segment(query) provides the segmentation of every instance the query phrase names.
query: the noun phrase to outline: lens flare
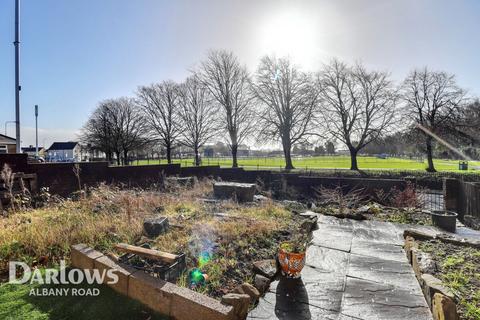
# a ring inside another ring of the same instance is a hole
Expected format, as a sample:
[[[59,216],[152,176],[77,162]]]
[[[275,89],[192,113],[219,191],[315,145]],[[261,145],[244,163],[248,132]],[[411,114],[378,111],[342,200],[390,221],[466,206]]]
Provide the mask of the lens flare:
[[[204,252],[206,251],[202,252],[201,251],[198,261],[200,269],[201,268],[211,260],[211,256],[209,252]]]

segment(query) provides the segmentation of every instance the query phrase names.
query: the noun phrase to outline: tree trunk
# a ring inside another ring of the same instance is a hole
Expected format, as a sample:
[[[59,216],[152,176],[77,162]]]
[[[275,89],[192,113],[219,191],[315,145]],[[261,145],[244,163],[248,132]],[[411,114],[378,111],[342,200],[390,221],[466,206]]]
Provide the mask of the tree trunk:
[[[358,171],[359,169],[358,170],[357,153],[358,151],[354,147],[350,147],[349,149],[351,158],[351,170],[355,170]]]
[[[195,166],[200,166],[200,158],[198,148],[196,148],[194,149],[195,155]]]
[[[172,163],[171,155],[172,147],[171,149],[171,144],[166,144],[166,149],[167,163],[170,164]]]
[[[289,140],[283,143],[283,148],[285,159],[285,169],[288,170],[294,169],[294,168],[291,157],[291,144]]]
[[[238,166],[237,154],[238,148],[238,144],[232,144],[231,147],[232,161],[232,166],[233,168],[237,168]]]
[[[128,150],[125,150],[123,151],[124,155],[123,164],[126,165],[130,164],[129,163],[128,158]]]
[[[120,165],[121,163],[121,159],[120,155],[121,153],[119,152],[114,153],[116,154],[116,156],[117,160],[116,158],[117,165]]]
[[[427,136],[426,141],[426,150],[427,156],[428,166],[426,170],[429,172],[436,172],[436,170],[433,163],[433,155],[432,138],[431,136]]]

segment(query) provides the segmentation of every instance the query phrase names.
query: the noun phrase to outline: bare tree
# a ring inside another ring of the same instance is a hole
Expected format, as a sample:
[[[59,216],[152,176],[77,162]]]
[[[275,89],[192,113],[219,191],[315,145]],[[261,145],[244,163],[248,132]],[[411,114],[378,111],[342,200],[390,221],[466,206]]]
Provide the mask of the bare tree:
[[[259,120],[260,138],[269,140],[279,139],[282,145],[285,158],[285,169],[293,169],[291,154],[292,145],[305,141],[310,136],[314,134],[314,124],[312,120],[314,119],[318,105],[318,93],[309,74],[302,72],[292,65],[289,60],[285,58],[281,59],[266,56],[262,58],[256,73],[252,87],[255,95],[262,107],[258,114]]]
[[[106,100],[99,103],[99,104],[82,129],[80,138],[82,143],[90,147],[91,150],[97,150],[105,153],[107,161],[112,161],[114,155],[119,148],[118,139],[115,134],[114,129],[114,109],[112,100]],[[116,157],[119,165],[120,158]]]
[[[351,157],[351,170],[358,170],[357,155],[360,150],[381,136],[393,125],[396,106],[396,94],[386,72],[368,71],[360,64],[351,67],[337,60],[332,60],[319,74],[318,78],[319,90],[324,108],[321,119],[322,123],[333,138],[344,143],[349,150]]]
[[[136,106],[135,101],[131,98],[119,98],[102,101],[87,122],[82,131],[82,141],[87,144],[96,149],[105,152],[108,157],[115,154],[117,159],[117,164],[128,164],[128,156],[130,151],[137,150],[146,144],[145,133],[145,124],[140,112]]]
[[[449,74],[445,72],[432,71],[426,68],[414,70],[410,73],[404,81],[402,87],[402,97],[406,105],[405,111],[410,119],[420,131],[424,139],[428,164],[427,171],[435,172],[433,157],[434,138],[442,133],[442,131],[449,127],[455,126],[458,120],[459,110],[465,100],[466,92],[457,85],[454,75]]]
[[[208,91],[195,74],[186,79],[184,83],[180,85],[180,97],[179,101],[180,107],[180,116],[182,123],[181,139],[180,143],[194,151],[195,157],[195,165],[199,167],[200,161],[199,149],[212,138],[217,133],[218,127],[216,121],[217,107],[211,100]]]
[[[156,140],[160,141],[161,145],[165,148],[168,163],[171,163],[172,157],[172,150],[174,147],[181,130],[179,118],[179,85],[171,81],[165,81],[161,83],[148,86],[140,87],[137,93],[137,100],[143,112],[149,132]]]
[[[210,52],[206,61],[202,62],[200,79],[202,83],[209,91],[212,96],[221,106],[222,114],[220,121],[221,125],[228,134],[228,144],[231,151],[233,163],[232,167],[238,167],[237,154],[238,146],[252,135],[254,127],[254,114],[252,108],[252,100],[253,96],[250,89],[248,72],[245,67],[240,64],[236,56],[231,52],[223,50]]]

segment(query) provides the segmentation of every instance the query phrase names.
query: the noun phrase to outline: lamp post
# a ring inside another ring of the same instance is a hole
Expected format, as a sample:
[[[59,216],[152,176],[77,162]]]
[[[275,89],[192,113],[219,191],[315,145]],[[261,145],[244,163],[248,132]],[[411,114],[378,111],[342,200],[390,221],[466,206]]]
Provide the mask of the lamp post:
[[[16,123],[16,121],[5,121],[4,127],[5,125],[4,134],[7,135],[7,125],[10,123]]]
[[[15,39],[14,43],[15,51],[15,109],[16,131],[16,152],[21,154],[20,127],[20,92],[21,88],[19,82],[19,33],[19,0],[15,0]]]
[[[38,105],[35,105],[35,120],[36,136],[36,157],[38,157]]]

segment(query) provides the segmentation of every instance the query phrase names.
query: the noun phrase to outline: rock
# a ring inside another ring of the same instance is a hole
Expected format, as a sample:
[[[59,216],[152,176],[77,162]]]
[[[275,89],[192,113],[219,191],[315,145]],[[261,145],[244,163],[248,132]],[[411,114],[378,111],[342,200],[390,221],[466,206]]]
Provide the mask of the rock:
[[[222,295],[221,303],[231,306],[234,308],[234,312],[238,319],[245,319],[247,315],[249,307],[250,301],[250,296],[247,294],[229,293],[223,296]]]
[[[260,293],[261,295],[265,293],[268,289],[270,284],[270,279],[259,274],[256,274],[254,280],[254,285]]]
[[[262,195],[254,195],[254,201],[259,202],[266,201],[270,199],[270,198],[267,197]]]
[[[255,184],[244,183],[228,182],[216,182],[213,186],[215,197],[221,199],[226,199],[234,197],[237,201],[242,202],[252,202],[255,192],[256,188]]]
[[[306,205],[297,201],[288,200],[284,200],[280,202],[283,205],[288,209],[294,212],[300,212],[306,209]]]
[[[270,260],[265,260],[257,261],[253,263],[253,271],[258,274],[260,274],[270,279],[274,278],[278,271],[277,264],[276,260],[272,259]]]
[[[260,297],[260,293],[257,288],[256,288],[252,285],[248,283],[243,283],[241,286],[242,289],[244,293],[249,295],[251,299],[252,302],[256,302],[259,298]]]
[[[422,274],[434,274],[437,269],[435,261],[432,259],[431,255],[420,251],[415,248],[411,249],[412,255],[412,267],[417,277],[417,279],[421,279]]]
[[[302,213],[301,212],[300,217],[305,218],[305,219],[301,224],[300,228],[306,232],[310,232],[317,228],[318,217],[317,214],[311,211],[307,211],[307,212]]]
[[[459,318],[456,308],[456,305],[453,299],[444,295],[436,292],[433,299],[432,312],[435,320],[458,320]]]
[[[405,239],[404,248],[407,258],[410,264],[412,264],[412,250],[413,248],[418,249],[418,243],[416,242],[415,241],[413,237],[407,236]]]
[[[451,290],[443,286],[442,281],[430,274],[422,274],[421,279],[421,286],[427,301],[430,306],[432,306],[435,293],[439,293],[452,299],[454,299],[454,295]]]
[[[155,238],[162,234],[166,233],[168,231],[169,225],[168,219],[165,217],[155,217],[153,218],[146,218],[143,223],[143,228],[145,233],[148,237]]]

